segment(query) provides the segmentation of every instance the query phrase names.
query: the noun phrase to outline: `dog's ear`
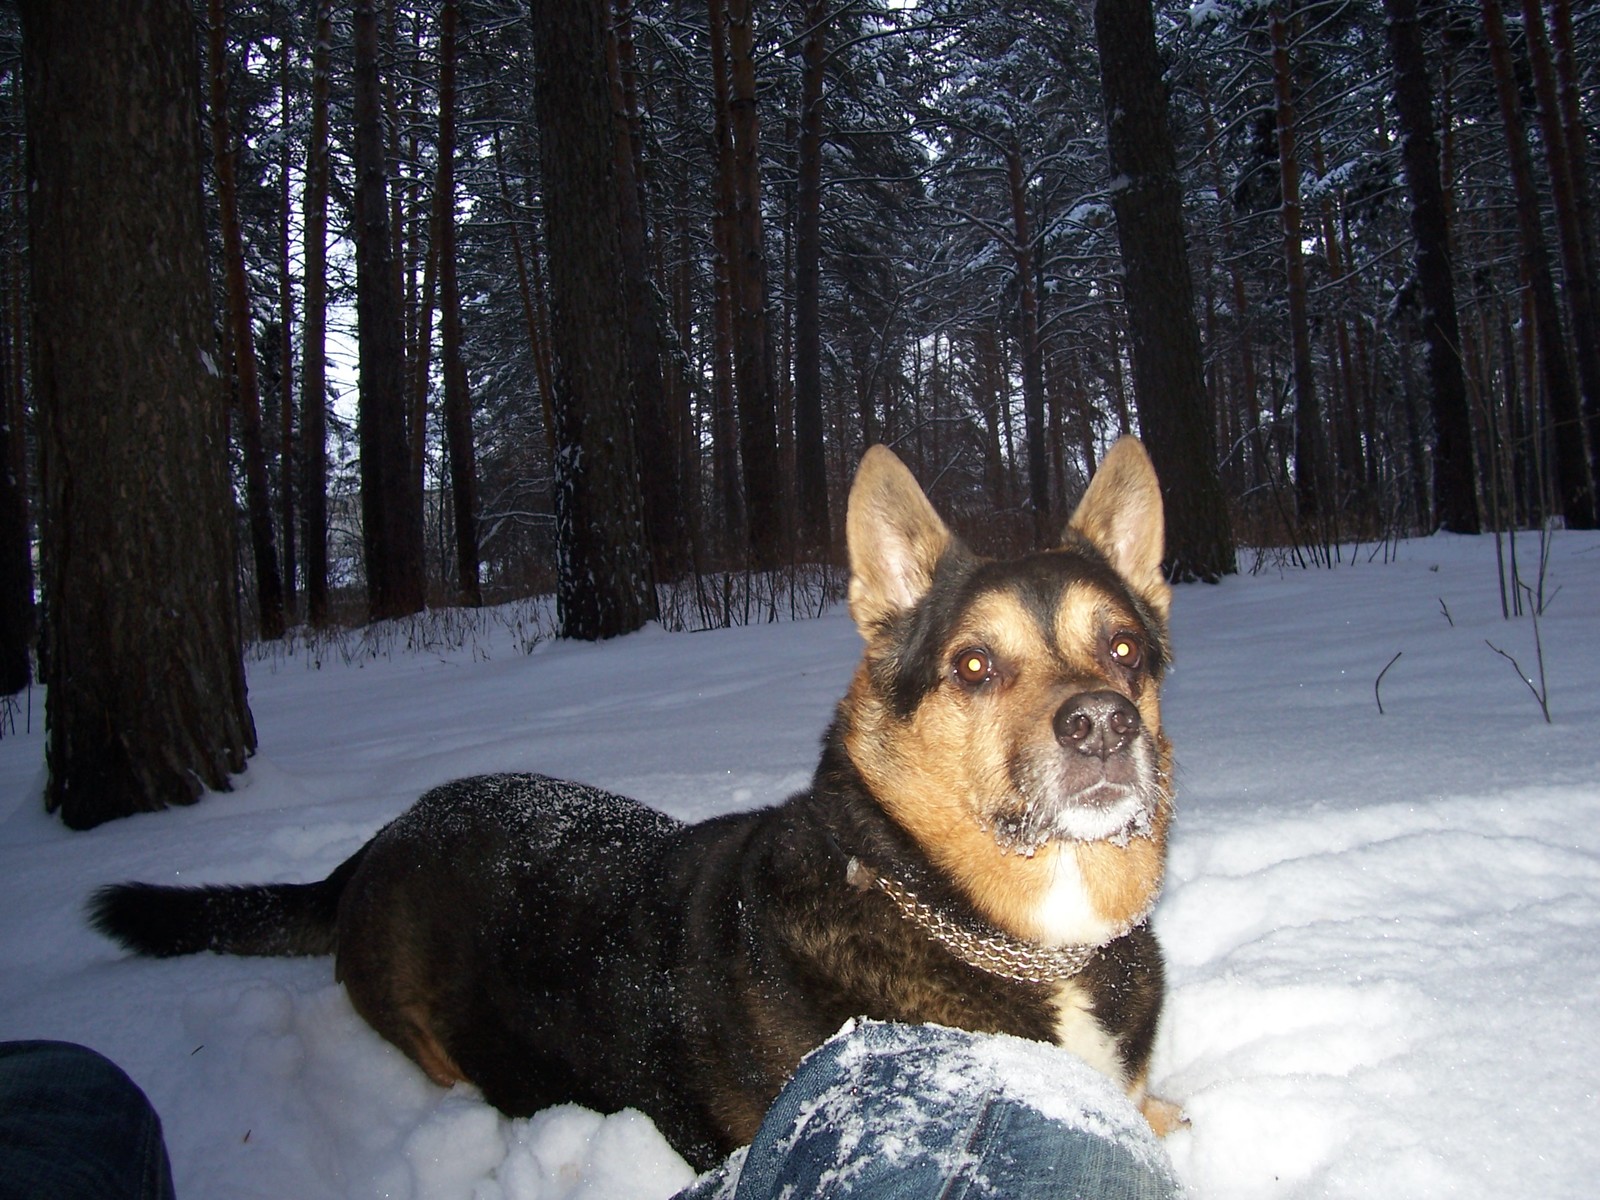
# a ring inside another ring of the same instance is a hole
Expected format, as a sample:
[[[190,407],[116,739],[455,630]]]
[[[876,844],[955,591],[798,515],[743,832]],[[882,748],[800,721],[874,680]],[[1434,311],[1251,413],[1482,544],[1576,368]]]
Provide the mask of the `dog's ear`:
[[[928,591],[936,564],[953,539],[910,472],[894,454],[883,445],[869,447],[857,471],[848,502],[847,535],[851,574],[848,593],[850,612],[862,634],[870,639],[885,622],[914,605]]]
[[[1164,508],[1158,480],[1145,448],[1135,437],[1122,436],[1108,450],[1067,527],[1092,542],[1129,583],[1165,615],[1170,606],[1170,588],[1161,572],[1165,545]]]

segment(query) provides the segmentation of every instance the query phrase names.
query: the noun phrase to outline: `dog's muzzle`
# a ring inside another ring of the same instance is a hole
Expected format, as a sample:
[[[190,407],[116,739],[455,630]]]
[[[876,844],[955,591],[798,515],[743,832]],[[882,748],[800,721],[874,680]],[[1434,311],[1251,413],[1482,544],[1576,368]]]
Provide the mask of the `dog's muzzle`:
[[[1140,713],[1130,700],[1115,692],[1103,690],[1078,694],[1070,698],[1055,714],[1053,725],[1057,739],[1064,748],[1108,762],[1112,757],[1125,749],[1141,730]]]
[[[1013,804],[992,815],[993,828],[1001,845],[1027,853],[1049,840],[1089,841],[1120,840],[1148,832],[1159,794],[1154,750],[1137,708],[1129,699],[1109,689],[1076,693],[1060,705],[1051,721],[1054,741],[1035,742],[1012,766]]]

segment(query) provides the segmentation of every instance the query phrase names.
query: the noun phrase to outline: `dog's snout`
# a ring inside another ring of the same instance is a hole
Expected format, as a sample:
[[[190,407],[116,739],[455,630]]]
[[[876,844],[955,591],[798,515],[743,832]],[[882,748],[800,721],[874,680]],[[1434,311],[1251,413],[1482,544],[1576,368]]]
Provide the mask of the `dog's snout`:
[[[1139,734],[1141,723],[1138,711],[1126,697],[1112,691],[1095,691],[1072,696],[1056,713],[1054,723],[1056,736],[1063,747],[1104,760],[1124,749]]]

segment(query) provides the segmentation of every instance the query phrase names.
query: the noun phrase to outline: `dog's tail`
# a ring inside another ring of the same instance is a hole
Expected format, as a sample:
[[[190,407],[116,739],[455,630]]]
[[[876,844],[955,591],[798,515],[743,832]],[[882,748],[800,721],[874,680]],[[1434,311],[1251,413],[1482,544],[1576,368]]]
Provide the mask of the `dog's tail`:
[[[365,853],[365,846],[320,883],[185,887],[132,883],[110,885],[95,891],[88,904],[88,919],[96,929],[138,954],[157,958],[205,952],[253,956],[330,955],[336,947],[338,903],[348,880]]]

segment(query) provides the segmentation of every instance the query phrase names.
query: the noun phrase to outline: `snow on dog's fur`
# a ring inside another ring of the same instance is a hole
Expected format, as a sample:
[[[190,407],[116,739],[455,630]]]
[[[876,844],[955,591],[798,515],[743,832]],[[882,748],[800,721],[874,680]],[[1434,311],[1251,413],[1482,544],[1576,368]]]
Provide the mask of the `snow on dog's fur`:
[[[1160,889],[1171,808],[1170,758],[1159,707],[1170,592],[1160,572],[1164,531],[1158,482],[1141,445],[1124,438],[1108,454],[1057,548],[1003,561],[977,557],[949,532],[904,466],[883,447],[866,454],[848,508],[851,610],[867,648],[827,734],[812,786],[774,807],[686,826],[618,795],[533,774],[463,778],[429,792],[320,883],[186,889],[127,883],[100,890],[90,906],[96,926],[141,953],[330,954],[357,1011],[442,1085],[469,1079],[501,1110],[517,1116],[562,1102],[646,1111],[689,1162],[705,1168],[748,1140],[797,1061],[855,1015],[1007,1033],[1065,1045],[1126,1088],[1163,1131],[1177,1114],[1144,1091],[1162,993],[1161,954],[1144,921]]]

